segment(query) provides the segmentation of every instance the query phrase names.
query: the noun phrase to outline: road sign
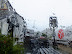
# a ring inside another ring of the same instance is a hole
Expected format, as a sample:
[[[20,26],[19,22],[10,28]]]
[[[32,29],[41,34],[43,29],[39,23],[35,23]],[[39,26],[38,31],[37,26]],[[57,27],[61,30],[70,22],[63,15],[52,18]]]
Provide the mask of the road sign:
[[[61,39],[64,37],[64,33],[62,29],[61,28],[58,32],[58,36],[60,40]]]

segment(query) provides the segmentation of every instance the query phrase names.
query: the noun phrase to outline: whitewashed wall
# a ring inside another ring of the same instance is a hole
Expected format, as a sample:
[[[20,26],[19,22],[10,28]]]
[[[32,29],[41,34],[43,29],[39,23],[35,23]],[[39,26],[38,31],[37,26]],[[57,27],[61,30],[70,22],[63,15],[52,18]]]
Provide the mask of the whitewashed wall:
[[[2,24],[1,33],[5,35],[9,34],[8,33],[8,27],[7,18],[6,18],[2,20]]]

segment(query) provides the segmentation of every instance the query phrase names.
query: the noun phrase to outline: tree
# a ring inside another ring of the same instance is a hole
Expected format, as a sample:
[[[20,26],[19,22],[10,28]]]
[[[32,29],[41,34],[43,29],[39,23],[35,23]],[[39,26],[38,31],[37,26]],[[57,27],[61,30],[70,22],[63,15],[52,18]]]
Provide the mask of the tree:
[[[47,35],[43,33],[42,34],[43,37],[47,37]]]

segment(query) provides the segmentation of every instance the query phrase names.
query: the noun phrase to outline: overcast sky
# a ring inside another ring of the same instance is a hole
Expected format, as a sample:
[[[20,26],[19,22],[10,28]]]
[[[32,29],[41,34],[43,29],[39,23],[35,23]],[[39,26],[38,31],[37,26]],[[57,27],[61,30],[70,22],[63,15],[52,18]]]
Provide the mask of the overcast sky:
[[[40,31],[44,30],[45,28],[49,28],[49,17],[53,15],[54,12],[57,17],[58,21],[58,25],[59,27],[62,26],[68,26],[72,25],[72,0],[9,0],[15,10],[22,16],[26,19],[27,24],[28,28],[34,29],[33,28],[37,31],[39,30]]]

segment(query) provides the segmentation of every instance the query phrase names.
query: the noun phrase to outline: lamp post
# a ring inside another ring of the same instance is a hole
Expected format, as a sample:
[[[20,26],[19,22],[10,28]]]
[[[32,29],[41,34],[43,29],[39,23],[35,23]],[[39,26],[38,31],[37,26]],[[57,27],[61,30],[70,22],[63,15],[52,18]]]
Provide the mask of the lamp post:
[[[53,46],[56,46],[55,37],[55,27],[58,27],[57,17],[55,16],[51,16],[49,19],[49,27],[53,29],[53,38],[54,38],[53,42]]]

